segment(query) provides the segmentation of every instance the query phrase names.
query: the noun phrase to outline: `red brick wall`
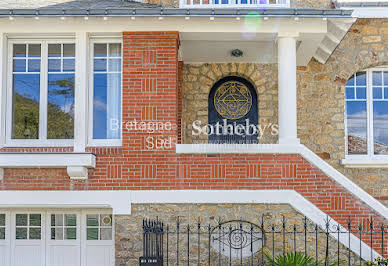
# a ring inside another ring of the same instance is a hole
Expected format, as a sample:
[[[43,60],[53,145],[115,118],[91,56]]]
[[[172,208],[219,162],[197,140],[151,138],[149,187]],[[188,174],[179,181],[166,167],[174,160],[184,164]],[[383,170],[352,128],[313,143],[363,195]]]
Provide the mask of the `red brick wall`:
[[[292,189],[299,193],[337,221],[346,226],[346,221],[350,216],[356,222],[363,222],[371,216],[375,217],[378,223],[383,222],[382,218],[308,162],[298,155],[231,154],[219,155],[177,155],[173,144],[171,148],[152,150],[147,148],[147,138],[152,137],[161,140],[176,139],[179,131],[179,126],[167,131],[148,133],[141,130],[133,131],[123,130],[123,146],[119,148],[93,148],[87,149],[97,155],[96,168],[89,171],[89,179],[85,181],[70,181],[64,169],[5,169],[5,179],[1,183],[1,189],[67,190],[144,190],[191,189]],[[179,41],[177,32],[125,32],[123,36],[124,55],[123,60],[123,121],[155,121],[176,124],[180,116],[178,81],[179,66],[177,57]]]

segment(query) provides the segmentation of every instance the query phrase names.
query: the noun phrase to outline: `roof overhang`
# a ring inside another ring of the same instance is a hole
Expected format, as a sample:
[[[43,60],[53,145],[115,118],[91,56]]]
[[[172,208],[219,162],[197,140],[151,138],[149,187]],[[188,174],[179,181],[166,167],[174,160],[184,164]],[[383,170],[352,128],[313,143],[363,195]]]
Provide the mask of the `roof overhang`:
[[[182,43],[180,54],[182,60],[188,63],[229,63],[233,62],[258,63],[277,63],[277,36],[290,34],[298,36],[297,65],[306,65],[314,56],[320,63],[325,63],[354,21],[349,10],[321,9],[236,9],[232,8],[224,9],[175,9],[143,8],[141,9],[118,9],[65,10],[49,9],[27,10],[0,10],[0,25],[7,37],[39,35],[70,36],[76,32],[83,31],[98,35],[103,34],[110,36],[114,33],[119,34],[126,31],[179,31]],[[244,56],[240,58],[233,57],[229,54],[235,47],[243,50]],[[52,25],[52,21],[56,19],[54,29]]]

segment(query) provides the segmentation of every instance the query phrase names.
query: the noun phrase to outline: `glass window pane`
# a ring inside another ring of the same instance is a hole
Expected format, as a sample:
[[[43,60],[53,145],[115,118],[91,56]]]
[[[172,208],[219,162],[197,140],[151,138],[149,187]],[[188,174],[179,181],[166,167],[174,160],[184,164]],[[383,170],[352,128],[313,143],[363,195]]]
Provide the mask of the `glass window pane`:
[[[12,139],[38,139],[39,127],[39,113],[40,91],[40,74],[15,74],[13,81],[13,89],[12,132]]]
[[[354,86],[355,84],[355,82],[354,75],[350,78],[349,79],[346,84],[346,86]]]
[[[76,228],[66,228],[65,233],[65,239],[70,240],[75,240],[76,238]]]
[[[101,215],[100,225],[103,226],[112,226],[112,215],[104,214]]]
[[[29,231],[29,239],[41,239],[41,228],[30,228]]]
[[[93,111],[93,139],[106,139],[107,135],[106,136],[107,130],[107,74],[94,74],[94,88]]]
[[[374,142],[374,146],[375,154],[388,154],[388,102],[384,101],[375,101],[373,104],[373,124]]]
[[[348,154],[367,154],[367,124],[366,101],[354,101],[346,103],[347,120],[348,142]]]
[[[105,59],[94,59],[94,71],[104,72],[107,71],[107,60]]]
[[[63,240],[63,228],[51,228],[51,239],[54,240]]]
[[[63,62],[63,71],[66,72],[74,72],[75,70],[75,59],[64,59]]]
[[[106,57],[107,55],[107,44],[94,44],[94,57]]]
[[[372,75],[372,85],[375,86],[381,86],[382,84],[382,72],[373,72]]]
[[[16,226],[27,226],[27,222],[28,224],[27,220],[28,216],[27,214],[16,214]]]
[[[75,57],[75,44],[63,44],[63,56],[66,57]]]
[[[61,60],[59,59],[49,59],[48,62],[48,71],[51,72],[60,72],[61,70]]]
[[[109,56],[112,57],[120,57],[121,55],[121,44],[117,43],[119,44],[109,44]]]
[[[376,99],[382,99],[382,88],[380,87],[373,87],[373,98]]]
[[[388,88],[384,88],[384,99],[388,99]]]
[[[98,237],[98,228],[87,228],[87,240],[96,240],[100,239]]]
[[[41,226],[41,215],[39,214],[30,214],[30,226]]]
[[[39,44],[29,44],[28,47],[28,56],[31,57],[40,57],[41,55],[41,45]]]
[[[0,226],[5,226],[5,219],[6,215],[4,214],[0,214]]]
[[[108,71],[111,72],[120,72],[121,70],[121,59],[109,59],[109,66]]]
[[[74,214],[66,214],[65,217],[65,225],[68,226],[76,226],[76,215]]]
[[[47,134],[47,139],[73,139],[74,135],[74,84],[75,80],[74,78],[74,74],[48,74],[48,101]]]
[[[354,87],[347,87],[346,90],[346,99],[355,99],[355,96]]]
[[[16,239],[27,239],[27,228],[16,228]]]
[[[4,228],[0,228],[0,239],[3,240],[5,239],[5,228],[3,227]]]
[[[366,87],[357,87],[356,89],[357,99],[366,99]]]
[[[26,57],[26,44],[14,44],[13,47],[13,57]]]
[[[61,44],[49,44],[48,47],[48,57],[61,57]]]
[[[13,71],[16,72],[26,72],[26,60],[24,59],[14,59],[13,62]]]
[[[91,215],[87,215],[87,226],[98,226],[99,224],[99,215],[95,214]]]
[[[366,86],[366,72],[359,72],[357,73],[356,74],[356,86]]]
[[[63,214],[52,214],[51,217],[51,225],[54,226],[63,226]]]
[[[28,62],[28,72],[40,72],[40,61],[41,63],[40,59],[29,59]]]
[[[104,240],[112,240],[112,228],[101,228],[101,236],[100,236],[101,238],[99,239]]]
[[[388,72],[384,72],[383,76],[384,74],[384,86],[388,87]]]

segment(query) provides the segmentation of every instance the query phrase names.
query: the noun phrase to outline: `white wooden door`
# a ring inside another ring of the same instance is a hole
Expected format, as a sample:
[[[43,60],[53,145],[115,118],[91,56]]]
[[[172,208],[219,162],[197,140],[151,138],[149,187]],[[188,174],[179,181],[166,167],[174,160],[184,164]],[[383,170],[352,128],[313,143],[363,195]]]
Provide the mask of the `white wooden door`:
[[[0,266],[6,266],[10,265],[10,253],[9,255],[10,249],[10,236],[9,232],[10,224],[10,216],[8,211],[1,211],[0,209]]]
[[[81,240],[83,244],[82,247],[82,254],[83,266],[109,266],[114,265],[114,239],[113,235],[114,225],[113,218],[112,214],[104,212],[92,212],[83,213],[82,217],[83,219],[82,221]]]
[[[48,212],[47,217],[46,229],[47,241],[46,248],[47,252],[46,265],[55,266],[81,266],[80,227],[80,215],[78,212],[64,211],[59,212]]]
[[[19,212],[17,211],[11,214],[11,266],[28,266],[35,265],[33,266],[45,265],[45,238],[44,229],[45,215],[40,212]]]

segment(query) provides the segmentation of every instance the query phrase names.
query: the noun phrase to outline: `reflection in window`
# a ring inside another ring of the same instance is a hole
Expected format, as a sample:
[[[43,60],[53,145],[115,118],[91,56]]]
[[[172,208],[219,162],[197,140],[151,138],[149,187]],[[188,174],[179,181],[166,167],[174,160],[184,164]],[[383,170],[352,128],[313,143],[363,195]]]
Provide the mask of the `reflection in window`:
[[[33,240],[37,240],[41,239],[41,214],[16,214],[16,239],[19,240],[26,240],[28,239]]]
[[[374,155],[388,154],[388,70],[383,69],[370,69],[366,71],[359,72],[350,78],[346,85],[346,104],[347,126],[348,154],[355,154]],[[370,132],[369,136],[366,132]]]
[[[90,214],[86,216],[87,222],[86,220],[87,226],[87,240],[112,240],[112,215],[110,214]]]
[[[77,219],[76,214],[52,214],[51,217],[51,239],[54,240],[76,240],[77,238],[76,230],[77,228]]]
[[[94,43],[93,76],[93,139],[120,139],[120,133],[121,115],[121,44],[117,43]]]
[[[13,74],[12,109],[12,139],[39,139],[39,124],[40,102],[40,75],[41,53],[41,44],[15,44],[13,47]]]
[[[348,81],[346,85],[346,107],[347,119],[348,141],[348,154],[367,154],[367,111],[366,88],[366,72],[360,72],[355,75],[351,77]]]
[[[75,44],[48,44],[48,90],[47,139],[72,139],[74,136],[74,93],[75,71]]]
[[[74,93],[75,71],[75,44],[71,43],[49,43],[43,40],[41,43],[21,44],[14,43],[12,46],[12,126],[11,139],[38,139],[42,140],[51,139],[73,139],[74,135]]]
[[[373,127],[374,149],[374,154],[388,154],[388,71],[373,71],[372,79],[373,93]]]

